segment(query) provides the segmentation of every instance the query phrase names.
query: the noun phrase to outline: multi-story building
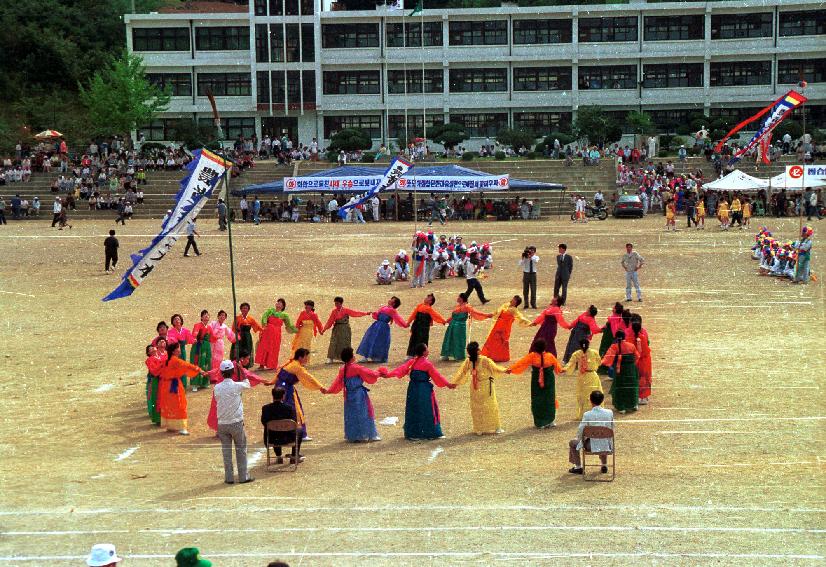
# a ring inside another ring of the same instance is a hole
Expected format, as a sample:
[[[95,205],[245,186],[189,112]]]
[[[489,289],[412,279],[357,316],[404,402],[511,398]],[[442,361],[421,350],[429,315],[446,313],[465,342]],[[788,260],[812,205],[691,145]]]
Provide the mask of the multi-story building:
[[[506,126],[529,127],[541,134],[568,127],[582,105],[599,105],[622,116],[632,109],[648,111],[662,130],[671,130],[696,112],[744,117],[806,80],[808,124],[826,128],[826,8],[820,0],[765,0],[664,2],[633,0],[627,3],[521,7],[504,1],[496,8],[425,8],[421,14],[409,16],[411,0],[404,11],[382,6],[369,10],[350,10],[348,4],[317,0],[251,0],[247,6],[227,5],[222,13],[199,11],[199,2],[190,3],[192,11],[126,15],[127,49],[142,56],[153,81],[171,86],[174,96],[167,112],[141,130],[148,140],[169,140],[172,121],[188,116],[198,121],[212,120],[205,93],[211,89],[221,110],[226,137],[287,133],[304,144],[317,137],[324,145],[338,129],[354,126],[367,130],[377,143],[405,140],[443,122],[460,122],[478,143]]]

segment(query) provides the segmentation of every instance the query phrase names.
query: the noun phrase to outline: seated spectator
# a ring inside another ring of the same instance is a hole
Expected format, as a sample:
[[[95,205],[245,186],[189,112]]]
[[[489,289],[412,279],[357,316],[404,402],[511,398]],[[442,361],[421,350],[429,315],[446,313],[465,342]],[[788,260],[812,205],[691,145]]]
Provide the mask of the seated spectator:
[[[288,444],[296,441],[296,436],[295,432],[275,432],[266,430],[266,426],[269,421],[286,419],[297,420],[296,410],[283,402],[285,394],[285,389],[276,387],[272,391],[273,403],[262,406],[261,422],[264,427],[264,443],[277,444]],[[301,437],[299,434],[297,445],[293,447],[290,459],[291,464],[295,462],[296,454],[300,462],[304,461],[304,457],[300,453]],[[282,451],[280,447],[274,447],[277,464],[283,464]]]
[[[95,544],[91,549],[89,556],[87,557],[86,564],[90,567],[113,567],[123,560],[118,556],[114,545],[110,544]]]
[[[586,451],[601,452],[613,452],[613,439],[583,439],[583,431],[586,426],[597,426],[614,428],[613,411],[601,407],[605,396],[601,391],[595,390],[590,394],[590,400],[592,404],[592,409],[584,413],[578,429],[577,437],[569,442],[569,462],[574,465],[568,472],[575,474],[583,474],[580,451],[584,447]],[[607,456],[601,454],[600,459],[602,463],[601,472],[607,473]]]
[[[392,284],[393,279],[394,271],[390,264],[389,260],[385,259],[380,266],[377,271],[376,275],[377,283],[380,285],[388,285]]]

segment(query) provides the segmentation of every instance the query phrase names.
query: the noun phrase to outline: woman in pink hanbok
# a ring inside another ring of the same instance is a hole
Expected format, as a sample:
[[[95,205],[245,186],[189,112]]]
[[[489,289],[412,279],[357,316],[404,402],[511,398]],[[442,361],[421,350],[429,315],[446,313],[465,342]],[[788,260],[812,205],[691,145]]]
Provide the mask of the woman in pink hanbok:
[[[225,322],[227,318],[227,312],[220,310],[217,316],[217,320],[208,324],[211,330],[211,348],[212,352],[211,365],[212,370],[219,368],[220,364],[224,359],[224,338],[227,338],[232,344],[236,340],[234,332],[231,329]]]

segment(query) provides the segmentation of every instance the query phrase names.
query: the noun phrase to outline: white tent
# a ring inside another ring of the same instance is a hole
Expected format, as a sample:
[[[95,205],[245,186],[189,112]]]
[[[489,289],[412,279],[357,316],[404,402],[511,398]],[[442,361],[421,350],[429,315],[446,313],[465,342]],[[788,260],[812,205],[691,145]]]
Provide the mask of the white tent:
[[[724,177],[703,185],[703,190],[720,191],[757,191],[761,189],[767,189],[769,186],[769,181],[751,176],[739,170],[735,170]]]
[[[768,180],[771,185],[772,192],[778,192],[782,189],[789,191],[799,191],[809,188],[821,188],[826,187],[826,174],[803,175],[801,178],[791,178],[786,171],[775,176]],[[822,166],[815,171],[823,171]],[[808,171],[808,167],[805,169]]]

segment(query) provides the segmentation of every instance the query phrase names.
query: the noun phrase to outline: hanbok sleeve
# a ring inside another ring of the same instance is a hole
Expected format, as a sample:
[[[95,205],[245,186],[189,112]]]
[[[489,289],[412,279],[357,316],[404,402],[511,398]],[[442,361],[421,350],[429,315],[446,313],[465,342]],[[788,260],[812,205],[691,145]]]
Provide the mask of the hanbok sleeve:
[[[431,306],[427,306],[427,311],[431,317],[433,322],[445,325],[446,321],[443,316],[439,313]]]
[[[323,387],[321,383],[301,365],[297,364],[295,373],[300,383],[305,387],[311,390],[321,390]]]
[[[205,373],[209,380],[210,384],[215,384],[220,383],[223,379],[221,372],[219,368],[214,369],[209,371]]]
[[[312,320],[313,324],[314,335],[316,335],[318,331],[323,331],[323,327],[319,318],[317,314],[313,313],[308,317]]]
[[[386,375],[387,378],[400,378],[409,374],[415,359],[410,359],[402,364],[396,368],[387,372]]]
[[[336,318],[336,309],[332,310],[324,326],[323,327],[322,331],[326,331],[334,325],[337,319]]]
[[[517,309],[514,309],[514,313],[515,321],[521,326],[525,327],[531,324],[530,320],[524,316],[524,314]]]
[[[465,383],[470,375],[472,367],[472,362],[466,358],[462,364],[457,370],[454,374],[452,380],[453,384],[460,385]]]
[[[387,312],[391,317],[395,323],[399,326],[403,328],[408,328],[409,324],[403,320],[403,319],[398,313],[396,309],[389,309]]]
[[[438,387],[446,387],[450,385],[450,383],[436,368],[430,360],[422,358],[419,363],[422,367],[429,375],[434,384]]]
[[[471,318],[478,320],[483,320],[488,319],[493,317],[493,313],[484,313],[476,310],[471,307],[468,307],[468,312]]]
[[[536,353],[531,352],[524,356],[512,365],[509,369],[511,373],[515,374],[519,374],[523,373],[526,369],[534,365],[537,361],[537,357]]]
[[[249,382],[252,387],[268,381],[263,378],[246,369],[242,369],[242,374]]]
[[[177,357],[174,358],[174,359],[168,362],[168,366],[172,366],[176,373],[185,375],[189,377],[197,376],[202,373],[202,369],[197,366]]]
[[[253,331],[260,333],[263,329],[262,325],[257,322],[254,318],[250,317],[248,322],[250,323],[250,326]]]
[[[560,312],[557,316],[558,325],[565,329],[570,330],[577,324],[578,318],[569,323],[565,319],[564,317]]]
[[[601,364],[608,367],[612,366],[616,357],[617,349],[617,342],[611,344],[611,345],[606,352],[601,361]]]
[[[381,377],[378,371],[367,367],[356,364],[352,366],[357,369],[359,374],[363,381],[371,384],[376,383],[379,378]]]
[[[596,322],[592,317],[588,317],[587,319],[587,323],[589,327],[592,334],[598,334],[602,332],[603,330]]]
[[[567,365],[564,366],[563,370],[567,373],[572,373],[572,371],[576,369],[578,362],[582,355],[582,351],[577,349],[571,356]]]
[[[419,311],[419,306],[417,306],[411,313],[409,317],[407,319],[407,325],[409,325],[414,321],[416,316]]]
[[[544,311],[543,311],[535,318],[532,324],[535,325],[541,325],[544,321],[546,317],[546,315]]]
[[[282,313],[277,316],[282,319],[287,330],[291,333],[297,333],[297,328],[293,325],[289,316],[287,313]]]
[[[507,371],[506,367],[498,365],[498,364],[488,357],[484,356],[480,356],[480,358],[487,367],[490,374],[500,376],[505,375]]]
[[[560,364],[558,359],[551,353],[545,353],[552,358],[551,359],[551,365],[555,370],[557,374],[562,373],[563,371],[562,367]]]
[[[327,389],[327,394],[335,394],[339,392],[343,389],[344,381],[345,366],[342,366],[339,371],[337,376]]]
[[[344,310],[345,314],[349,315],[351,317],[360,317],[370,315],[370,312],[366,312],[355,310],[350,309],[345,307]]]

